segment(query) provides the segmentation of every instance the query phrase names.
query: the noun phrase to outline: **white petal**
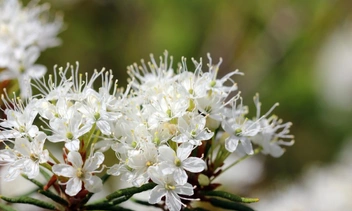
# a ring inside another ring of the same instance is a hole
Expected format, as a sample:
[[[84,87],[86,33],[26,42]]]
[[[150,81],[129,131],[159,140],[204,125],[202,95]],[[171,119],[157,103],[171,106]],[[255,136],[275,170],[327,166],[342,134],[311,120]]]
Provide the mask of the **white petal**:
[[[67,182],[66,186],[66,190],[65,191],[68,195],[73,196],[74,196],[81,190],[82,186],[82,182],[79,178],[75,177],[76,178],[72,178]]]
[[[207,130],[205,129],[203,130],[198,134],[197,139],[204,140],[208,140],[213,137],[214,133],[212,132],[207,132]]]
[[[191,153],[193,149],[193,145],[189,143],[184,143],[180,145],[177,150],[177,154],[178,158],[182,161],[189,157],[189,156]]]
[[[111,133],[111,129],[110,124],[106,121],[100,120],[96,122],[97,126],[101,131],[102,133],[106,135],[110,135]]]
[[[197,173],[203,171],[206,165],[206,163],[201,159],[197,157],[190,157],[188,158],[182,162],[182,167],[188,171],[195,173]]]
[[[46,139],[46,134],[42,132],[40,132],[36,137],[33,142],[36,151],[42,151],[43,149],[44,144]]]
[[[115,164],[107,170],[107,174],[115,176],[118,176],[123,172],[121,171],[123,166],[120,164]]]
[[[27,132],[30,137],[34,137],[38,134],[39,130],[37,126],[34,125],[30,127],[28,131],[29,132]]]
[[[60,134],[54,134],[52,135],[47,137],[47,139],[51,142],[55,143],[65,141],[65,138]]]
[[[32,46],[28,48],[24,53],[25,54],[24,56],[25,60],[24,62],[26,67],[31,66],[38,58],[40,54],[40,50],[39,48],[35,46]]]
[[[179,211],[181,208],[181,202],[179,197],[176,193],[172,191],[168,191],[166,195],[166,204],[169,210],[172,211]]]
[[[67,160],[72,163],[72,166],[76,168],[81,168],[83,164],[82,158],[80,153],[79,153],[75,151],[71,151],[67,156]]]
[[[95,170],[103,163],[104,159],[104,154],[100,152],[95,152],[97,153],[94,153],[93,157],[89,158],[84,165],[83,169],[87,172],[91,172]]]
[[[11,162],[15,162],[15,161],[17,157],[12,150],[8,149],[2,149],[4,150],[0,150],[0,161]]]
[[[174,172],[177,167],[176,167],[174,163],[166,162],[161,162],[159,165],[159,167],[164,175],[171,174]]]
[[[241,138],[241,143],[246,153],[250,155],[254,153],[253,150],[252,144],[251,144],[250,140],[249,140],[246,138],[242,139]]]
[[[153,182],[157,184],[164,185],[164,181],[162,180],[162,176],[163,176],[161,171],[159,170],[157,166],[152,166],[148,168],[148,172],[149,176],[152,180]]]
[[[5,181],[10,181],[16,179],[19,174],[21,173],[21,169],[25,168],[24,167],[23,162],[25,160],[21,159],[23,160],[19,160],[12,164],[8,169],[7,173],[5,177]]]
[[[176,192],[179,194],[186,195],[190,196],[194,194],[193,189],[194,189],[192,185],[189,183],[187,183],[181,186],[181,185],[176,186],[175,191]]]
[[[18,151],[23,155],[27,157],[29,157],[31,153],[31,147],[30,143],[27,138],[16,138],[15,142],[15,146],[14,149]]]
[[[10,166],[7,171],[7,173],[4,179],[6,181],[11,181],[17,178],[20,173],[20,168],[19,168],[16,166]]]
[[[164,187],[160,185],[158,185],[152,189],[150,193],[149,199],[149,203],[154,204],[160,202],[162,197],[165,195],[166,195],[166,191]]]
[[[69,141],[65,143],[65,147],[70,151],[78,151],[79,149],[80,141],[76,139],[76,140]]]
[[[76,176],[76,169],[69,165],[65,164],[57,164],[52,167],[53,174],[54,173],[60,176],[68,177],[72,177]]]
[[[284,149],[283,149],[278,145],[274,143],[270,145],[269,152],[270,155],[277,158],[278,157],[282,156],[285,151]]]
[[[182,134],[181,134],[177,136],[172,138],[172,141],[179,143],[183,143],[188,141],[188,137],[186,135]]]
[[[46,67],[42,65],[36,64],[37,65],[33,65],[25,71],[27,72],[27,73],[30,77],[31,78],[40,78],[46,73],[47,69]]]
[[[85,179],[84,182],[84,187],[90,192],[95,193],[101,191],[103,186],[102,181],[99,177],[95,176],[91,176],[89,179]]]
[[[234,152],[236,149],[238,145],[239,139],[237,137],[231,136],[229,137],[225,140],[225,148],[230,152]]]
[[[28,161],[31,161],[27,163],[26,167],[26,171],[24,172],[28,177],[32,179],[38,176],[39,174],[39,164],[34,162],[30,160]]]
[[[169,147],[164,145],[162,146],[160,146],[158,150],[159,150],[159,155],[158,157],[159,161],[165,161],[169,162],[174,163],[174,162],[176,155],[175,151]]]
[[[173,174],[174,179],[176,183],[182,185],[186,183],[188,178],[188,176],[185,171],[186,170],[184,170],[181,168],[176,168]]]

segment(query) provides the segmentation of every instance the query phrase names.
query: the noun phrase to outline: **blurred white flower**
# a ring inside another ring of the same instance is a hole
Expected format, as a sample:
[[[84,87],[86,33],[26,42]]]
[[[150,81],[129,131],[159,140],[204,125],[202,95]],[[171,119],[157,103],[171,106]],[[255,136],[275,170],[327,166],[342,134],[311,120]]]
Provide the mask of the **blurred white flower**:
[[[30,80],[33,78],[40,78],[45,74],[46,68],[42,65],[35,64],[41,52],[50,47],[56,46],[60,44],[60,40],[56,37],[62,27],[62,16],[55,16],[55,18],[51,18],[49,14],[49,4],[36,5],[35,1],[32,1],[24,8],[19,0],[8,0],[0,2],[0,69],[3,69],[0,73],[0,81],[12,79],[17,79],[21,90],[21,97],[28,97],[32,95],[31,91]]]
[[[337,110],[352,112],[352,61],[352,26],[349,22],[336,29],[322,45],[322,47],[317,59],[317,64],[315,74],[315,85],[317,93],[321,96],[322,101],[321,106],[328,105]]]
[[[277,188],[271,189],[273,191],[263,190],[256,194],[261,200],[261,202],[253,204],[253,208],[257,210],[268,211],[281,211],[284,206],[286,211],[308,211],[317,210],[321,211],[342,210],[350,210],[352,206],[351,196],[352,194],[352,185],[351,181],[352,175],[352,158],[351,154],[352,144],[351,140],[341,147],[342,150],[340,158],[335,162],[331,164],[323,166],[310,166],[307,171],[302,174],[301,178],[291,183],[292,184],[283,183]]]

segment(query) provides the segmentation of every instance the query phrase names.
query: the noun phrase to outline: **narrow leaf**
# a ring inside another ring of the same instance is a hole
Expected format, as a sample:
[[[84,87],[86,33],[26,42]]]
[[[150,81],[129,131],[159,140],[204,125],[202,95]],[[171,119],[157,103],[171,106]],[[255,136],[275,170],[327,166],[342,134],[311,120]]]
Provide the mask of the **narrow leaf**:
[[[203,208],[197,207],[199,208],[184,208],[184,211],[210,211],[208,210]]]
[[[39,200],[34,198],[23,196],[24,197],[11,198],[3,196],[0,196],[0,198],[4,200],[5,201],[12,203],[18,203],[31,204],[40,207],[52,210],[56,210],[56,207],[53,205],[49,203],[42,201]]]
[[[46,172],[47,171],[42,168],[40,168],[40,172],[44,177],[46,180],[50,180],[51,176]]]
[[[23,177],[39,187],[38,193],[39,193],[47,197],[60,204],[67,206],[68,204],[68,202],[66,200],[55,194],[49,190],[44,191],[44,185],[42,184],[38,181],[37,180],[28,178],[28,176],[24,174],[22,174],[22,178]]]
[[[68,206],[68,202],[66,200],[55,194],[50,191],[38,190],[39,193],[51,199],[56,202],[65,206]]]
[[[148,206],[159,207],[159,208],[161,207],[157,204],[151,204],[147,201],[140,200],[138,199],[133,198],[130,200],[136,203],[141,205]]]
[[[260,200],[257,198],[247,198],[238,196],[227,192],[221,191],[205,191],[201,193],[205,196],[215,196],[230,200],[235,202],[250,203],[257,202]]]
[[[118,198],[125,195],[130,195],[132,196],[137,193],[143,192],[150,189],[154,188],[157,185],[154,183],[149,183],[145,184],[140,187],[132,187],[119,190],[107,196],[106,197],[107,200],[111,200],[117,198]]]
[[[34,179],[30,179],[27,175],[23,174],[22,175],[21,173],[22,177],[31,182],[40,188],[43,189],[44,185],[42,184],[38,181]]]

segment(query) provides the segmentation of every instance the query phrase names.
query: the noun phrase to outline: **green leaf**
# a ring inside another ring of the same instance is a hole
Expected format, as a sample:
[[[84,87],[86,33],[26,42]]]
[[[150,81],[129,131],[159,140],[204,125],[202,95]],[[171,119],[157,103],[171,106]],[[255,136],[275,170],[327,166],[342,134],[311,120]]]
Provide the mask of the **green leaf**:
[[[199,208],[186,208],[188,207],[184,208],[184,211],[210,211],[208,210],[203,208],[197,207]]]
[[[205,196],[215,196],[230,200],[235,202],[250,203],[257,202],[260,200],[257,198],[247,198],[238,196],[224,191],[205,191],[200,193]]]
[[[132,187],[119,190],[107,196],[106,197],[107,200],[112,200],[116,198],[118,198],[125,195],[129,195],[132,196],[137,193],[143,192],[150,189],[154,188],[157,185],[154,183],[149,183],[145,184],[140,187]]]
[[[147,201],[137,199],[133,198],[130,200],[138,204],[146,206],[161,207],[157,204],[151,204]]]
[[[7,211],[17,211],[14,209],[10,206],[3,204],[0,203],[0,210]]]
[[[38,193],[39,193],[51,199],[56,202],[65,206],[69,205],[68,204],[68,202],[66,200],[55,194],[49,190],[44,191],[44,185],[42,184],[38,181],[37,180],[28,178],[28,176],[24,174],[22,174],[22,178],[23,177],[39,187]]]
[[[51,177],[46,171],[47,170],[44,170],[41,166],[40,168],[40,172],[44,177],[47,181],[49,181]]]
[[[38,190],[38,194],[39,193],[51,199],[56,202],[65,206],[68,206],[68,202],[66,200],[55,194],[50,191]]]
[[[39,200],[34,198],[24,196],[15,198],[11,198],[3,196],[0,196],[0,198],[4,200],[5,201],[12,203],[18,203],[31,204],[40,207],[52,210],[56,210],[56,207],[53,205],[49,203],[42,201]]]
[[[225,209],[240,211],[254,211],[253,209],[249,207],[239,203],[223,200],[218,199],[214,198],[210,198],[210,200],[209,200],[212,205],[218,207]]]
[[[22,175],[21,173],[22,177],[31,182],[40,188],[43,189],[44,185],[43,185],[38,181],[34,179],[30,179],[27,175],[23,174]]]
[[[133,196],[134,194],[139,193],[153,188],[157,185],[154,183],[149,183],[145,184],[140,187],[132,187],[119,190],[107,196],[106,195],[106,199],[100,200],[91,204],[86,205],[84,209],[91,210],[97,209],[104,210],[108,210],[108,208],[112,208],[113,207],[117,204],[121,203],[127,200]]]
[[[96,209],[100,210],[104,210],[115,211],[133,211],[133,210],[126,208],[118,206],[114,206],[112,207],[98,208],[94,208],[86,207],[85,210],[98,210]]]

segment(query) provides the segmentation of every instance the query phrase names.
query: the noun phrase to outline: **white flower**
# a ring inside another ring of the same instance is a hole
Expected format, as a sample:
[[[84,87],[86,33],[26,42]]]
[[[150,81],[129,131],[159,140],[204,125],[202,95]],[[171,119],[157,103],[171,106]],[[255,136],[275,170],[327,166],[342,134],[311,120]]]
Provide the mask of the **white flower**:
[[[158,159],[161,163],[159,167],[164,174],[173,174],[176,183],[181,185],[186,183],[188,178],[187,174],[185,170],[190,172],[197,173],[203,171],[206,166],[205,162],[201,158],[195,157],[189,157],[193,149],[193,145],[188,143],[184,143],[177,147],[177,155],[174,150],[167,146],[163,146],[159,147],[159,154]]]
[[[140,186],[148,181],[149,177],[147,173],[148,168],[153,165],[157,162],[157,155],[158,155],[156,146],[152,143],[141,143],[140,145],[140,149],[138,150],[131,150],[129,151],[128,162],[128,166],[133,169],[133,175],[134,175],[133,179],[132,184],[136,186]]]
[[[27,136],[32,137],[36,136],[39,130],[37,126],[32,124],[38,113],[36,109],[36,101],[32,100],[25,106],[20,99],[14,100],[8,100],[11,102],[7,102],[7,101],[3,95],[2,100],[8,108],[3,112],[7,115],[7,119],[1,119],[0,126],[1,129],[0,134],[0,138],[5,139],[23,137]],[[9,107],[13,106],[13,108]]]
[[[225,131],[231,135],[225,140],[225,148],[230,152],[234,152],[237,148],[239,142],[241,143],[244,149],[247,154],[253,154],[253,150],[251,142],[249,138],[250,137],[254,136],[260,131],[260,127],[258,123],[250,120],[245,120],[238,122],[230,121],[226,121],[226,120],[222,122],[222,126]]]
[[[188,95],[186,91],[183,87],[176,83],[171,83],[163,88],[163,92],[152,96],[147,96],[150,103],[144,105],[144,109],[143,113],[148,121],[148,125],[152,128],[157,128],[160,123],[167,122],[175,118],[181,117],[185,114],[187,109],[189,106],[189,100],[187,97]]]
[[[259,95],[257,94],[254,98],[254,102],[256,106],[257,110],[257,114],[256,118],[259,122],[261,130],[257,135],[251,138],[253,142],[263,147],[262,154],[269,154],[274,157],[279,157],[283,154],[285,150],[280,145],[287,146],[291,146],[294,144],[294,140],[288,141],[284,141],[281,139],[293,139],[293,135],[289,135],[289,130],[291,123],[289,122],[282,124],[282,120],[277,117],[278,116],[273,115],[267,119],[267,117],[273,110],[278,104],[276,104],[264,115],[260,117],[260,112],[261,104],[259,100]]]
[[[205,141],[210,139],[214,134],[214,133],[209,131],[207,130],[209,129],[205,128],[206,121],[206,117],[196,114],[198,115],[186,115],[180,118],[178,118],[178,129],[180,134],[179,134],[172,139],[174,141],[178,143],[183,143],[187,142],[192,144],[193,145],[200,145],[203,143],[200,141]]]
[[[30,79],[42,77],[46,73],[46,68],[42,65],[34,64],[42,51],[49,47],[57,46],[60,42],[56,37],[60,30],[62,25],[62,17],[56,16],[55,20],[50,21],[49,8],[49,4],[37,5],[33,2],[23,9],[19,0],[0,1],[0,59],[0,67],[6,69],[0,72],[0,81],[11,79],[18,79],[21,92],[21,96],[25,98],[31,96]]]
[[[89,157],[84,163],[79,152],[71,151],[67,156],[67,161],[73,165],[63,164],[55,164],[52,168],[52,170],[55,174],[69,178],[69,179],[66,183],[66,188],[65,192],[71,196],[75,196],[82,188],[82,183],[84,183],[84,187],[90,192],[96,193],[102,189],[102,182],[99,177],[94,175],[94,173],[98,173],[100,171],[96,171],[104,161],[104,155],[100,152],[95,152],[93,156]]]
[[[92,89],[88,89],[86,92],[86,97],[85,101],[77,104],[77,110],[81,112],[87,119],[93,123],[95,123],[102,133],[106,135],[110,135],[111,133],[111,129],[110,122],[117,119],[112,114],[111,116],[110,112],[107,112],[107,106],[102,97],[99,93],[96,92]]]
[[[168,53],[166,50],[164,53],[164,61],[162,56],[160,59],[160,64],[158,65],[155,60],[152,54],[150,56],[152,62],[148,62],[148,66],[150,70],[149,71],[143,59],[142,62],[142,66],[138,66],[136,63],[128,67],[128,73],[132,79],[132,87],[140,91],[148,93],[154,90],[162,90],[159,88],[170,81],[174,75],[174,71],[172,68],[173,57],[170,58],[170,64],[168,64]]]
[[[154,204],[160,202],[162,197],[165,196],[166,198],[166,205],[170,211],[180,211],[182,203],[179,195],[186,195],[190,196],[194,194],[192,184],[186,183],[181,185],[176,183],[172,174],[163,174],[157,166],[153,166],[148,169],[148,173],[153,182],[157,184],[151,191],[149,199],[149,203]]]
[[[55,143],[64,141],[65,143],[66,141],[65,146],[68,150],[73,151],[78,151],[80,146],[80,142],[79,138],[90,130],[92,126],[92,124],[85,122],[83,116],[78,112],[68,112],[73,114],[69,116],[70,117],[59,119],[55,119],[49,122],[54,135],[48,136],[48,140]]]
[[[30,178],[35,178],[39,173],[39,164],[46,163],[49,159],[49,153],[47,150],[43,150],[44,144],[46,138],[45,134],[41,132],[36,136],[31,143],[27,138],[16,138],[14,145],[14,149],[8,149],[0,150],[0,161],[4,161],[10,164],[8,169],[8,173],[5,177],[6,181],[14,180],[20,173],[24,173]]]
[[[217,79],[217,75],[219,70],[219,68],[222,62],[222,58],[220,58],[220,61],[216,64],[212,64],[212,59],[209,53],[207,55],[209,62],[207,66],[209,67],[208,72],[201,72],[199,81],[200,80],[204,82],[207,91],[210,96],[214,92],[218,95],[220,96],[227,97],[229,93],[237,90],[237,85],[231,78],[232,76],[237,74],[239,75],[243,75],[243,73],[242,73],[237,70],[231,72],[227,74],[220,79]],[[197,68],[201,68],[202,64],[202,60],[198,63],[197,61],[193,60],[193,62]],[[233,84],[230,86],[225,86],[225,82],[229,81]]]

